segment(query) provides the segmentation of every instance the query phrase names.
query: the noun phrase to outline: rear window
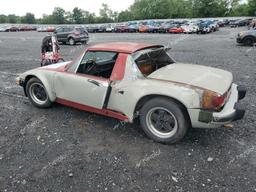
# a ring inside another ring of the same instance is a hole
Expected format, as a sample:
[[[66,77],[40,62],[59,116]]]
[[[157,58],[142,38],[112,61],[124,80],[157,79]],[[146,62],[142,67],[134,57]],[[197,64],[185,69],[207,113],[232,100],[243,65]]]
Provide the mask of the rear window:
[[[85,33],[86,31],[86,29],[84,28],[75,28],[75,30],[80,31],[78,32]]]
[[[64,28],[64,32],[68,32],[72,31],[72,28]]]
[[[134,54],[133,57],[134,60],[137,65],[137,66],[140,71],[144,76],[148,76],[149,75],[155,71],[161,68],[171,64],[175,62],[169,55],[167,52],[168,48],[166,51],[164,48],[154,48],[152,49],[148,49],[142,50]]]

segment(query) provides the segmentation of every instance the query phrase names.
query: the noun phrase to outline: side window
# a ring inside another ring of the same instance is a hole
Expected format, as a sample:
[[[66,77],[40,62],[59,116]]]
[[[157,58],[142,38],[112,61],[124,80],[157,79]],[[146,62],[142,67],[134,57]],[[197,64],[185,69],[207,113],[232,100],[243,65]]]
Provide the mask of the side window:
[[[70,30],[70,28],[64,28],[64,32],[69,32]]]
[[[55,31],[58,33],[59,33],[63,32],[63,28],[59,28]]]
[[[77,73],[92,75],[94,76],[106,78],[110,78],[113,69],[118,55],[118,53],[114,52],[94,51],[88,51],[84,56],[78,68]]]

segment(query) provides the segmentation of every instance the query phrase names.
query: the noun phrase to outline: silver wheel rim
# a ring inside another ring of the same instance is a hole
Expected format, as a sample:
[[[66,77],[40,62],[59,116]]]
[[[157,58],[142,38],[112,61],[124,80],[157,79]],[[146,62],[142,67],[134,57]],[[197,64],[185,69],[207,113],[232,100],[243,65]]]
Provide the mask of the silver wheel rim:
[[[147,114],[146,119],[146,123],[149,130],[156,136],[163,139],[172,137],[176,133],[178,129],[178,125],[176,117],[167,109],[162,107],[154,107],[156,108],[152,108]]]
[[[74,44],[74,40],[71,38],[69,41],[70,45],[73,45]]]
[[[33,83],[30,87],[29,89],[29,93],[31,97],[34,102],[40,105],[42,105],[46,103],[48,99],[48,96],[43,85],[40,83]]]

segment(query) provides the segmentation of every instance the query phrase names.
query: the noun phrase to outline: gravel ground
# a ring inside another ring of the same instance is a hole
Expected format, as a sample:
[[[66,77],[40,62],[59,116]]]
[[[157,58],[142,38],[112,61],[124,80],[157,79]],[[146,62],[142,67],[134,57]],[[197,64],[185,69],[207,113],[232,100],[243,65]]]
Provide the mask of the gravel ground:
[[[256,191],[256,133],[255,129],[256,111],[256,48],[236,45],[235,40],[236,35],[241,29],[222,28],[219,32],[206,35],[137,34],[91,34],[91,43],[113,41],[135,41],[162,44],[172,46],[171,54],[177,61],[193,63],[225,69],[233,73],[235,82],[248,88],[248,94],[243,102],[248,110],[245,117],[242,121],[234,122],[234,129],[214,129],[210,130],[198,129],[191,129],[183,141],[175,145],[165,145],[153,142],[146,137],[137,123],[131,124],[125,124],[117,120],[81,111],[55,104],[51,109],[44,110],[33,107],[23,95],[22,89],[14,84],[17,74],[39,66],[40,48],[41,41],[45,33],[30,32],[10,33],[0,33],[0,40],[0,192],[11,191],[15,192],[24,191],[39,192],[104,191],[145,191],[182,192],[193,191],[197,192],[212,191]],[[66,60],[70,59],[83,50],[85,46],[79,45],[74,47],[68,46],[61,46],[61,53]]]

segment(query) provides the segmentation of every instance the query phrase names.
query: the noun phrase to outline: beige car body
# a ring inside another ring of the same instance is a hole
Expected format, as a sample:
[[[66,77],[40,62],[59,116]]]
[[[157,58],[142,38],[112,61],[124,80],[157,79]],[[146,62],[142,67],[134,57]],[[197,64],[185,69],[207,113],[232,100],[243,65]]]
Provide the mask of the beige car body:
[[[170,98],[181,104],[186,110],[191,122],[192,127],[199,128],[213,128],[220,127],[232,121],[231,117],[225,121],[218,122],[218,118],[225,116],[229,116],[237,112],[234,107],[238,100],[239,94],[237,89],[237,85],[233,83],[233,77],[231,73],[220,69],[196,65],[179,63],[175,63],[162,68],[154,72],[147,77],[143,76],[135,63],[133,54],[128,54],[125,63],[125,72],[122,80],[111,81],[111,91],[106,109],[122,114],[127,117],[126,121],[131,122],[139,115],[138,107],[148,99],[157,96]],[[36,77],[41,80],[46,89],[50,99],[53,102],[60,98],[76,103],[94,108],[100,110],[104,109],[104,103],[107,94],[110,81],[105,79],[97,79],[98,86],[89,82],[93,79],[89,77],[76,75],[77,67],[69,68],[70,72],[65,72],[66,68],[71,62],[66,62],[30,70],[20,75],[17,80],[25,82],[31,77]],[[230,95],[222,110],[217,112],[211,112],[213,120],[206,122],[199,121],[202,104],[202,96],[205,90],[211,91],[221,95],[230,90]],[[64,72],[55,69],[64,68]]]

